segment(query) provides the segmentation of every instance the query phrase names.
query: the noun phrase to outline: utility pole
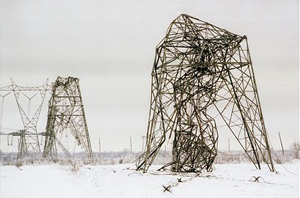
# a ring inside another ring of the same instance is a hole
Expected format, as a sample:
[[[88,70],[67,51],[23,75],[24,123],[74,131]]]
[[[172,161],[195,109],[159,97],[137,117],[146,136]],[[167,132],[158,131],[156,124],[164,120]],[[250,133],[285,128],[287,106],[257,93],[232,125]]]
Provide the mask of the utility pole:
[[[101,141],[99,136],[99,153],[100,165],[102,165],[102,161],[101,150]]]
[[[130,156],[132,156],[132,138],[130,136]]]
[[[281,137],[280,132],[278,132],[279,137],[282,150],[282,153],[284,157],[284,149]]]

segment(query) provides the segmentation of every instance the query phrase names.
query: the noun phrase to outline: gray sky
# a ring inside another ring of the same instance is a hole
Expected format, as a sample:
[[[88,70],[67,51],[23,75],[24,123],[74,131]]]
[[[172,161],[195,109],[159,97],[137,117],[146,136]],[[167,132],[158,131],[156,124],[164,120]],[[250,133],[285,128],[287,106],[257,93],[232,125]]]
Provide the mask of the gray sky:
[[[154,0],[150,1],[132,0],[112,0],[108,1],[78,0],[0,0],[0,20],[1,24],[0,37],[0,87],[10,84],[10,77],[15,80],[17,84],[25,86],[35,86],[43,84],[46,78],[53,82],[57,76],[72,76],[80,78],[80,82],[90,134],[94,150],[98,150],[98,137],[101,136],[102,149],[106,151],[129,148],[129,136],[133,137],[133,150],[141,150],[142,144],[141,136],[146,134],[150,97],[150,75],[154,59],[155,47],[164,36],[168,26],[180,13],[185,13],[240,35],[247,35],[264,116],[268,132],[273,146],[279,148],[278,132],[280,132],[286,149],[294,140],[299,139],[299,61],[299,6],[297,1],[247,0],[249,1],[229,0],[202,1],[198,0],[183,1],[173,0]],[[23,126],[16,108],[4,106],[3,127],[17,128]],[[45,130],[47,104],[40,121],[39,130]],[[227,137],[220,141],[219,148],[226,149]],[[5,141],[2,137],[1,149],[5,150]],[[11,96],[6,103],[11,102],[15,99]],[[231,136],[231,142],[235,141]]]

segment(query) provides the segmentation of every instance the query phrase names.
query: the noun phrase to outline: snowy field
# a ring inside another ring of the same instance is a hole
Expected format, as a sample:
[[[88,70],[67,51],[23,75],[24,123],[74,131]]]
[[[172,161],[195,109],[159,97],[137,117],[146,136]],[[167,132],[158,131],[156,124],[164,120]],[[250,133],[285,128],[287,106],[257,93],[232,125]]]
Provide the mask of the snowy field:
[[[210,173],[203,173],[197,176],[195,173],[181,174],[175,174],[171,172],[160,172],[154,171],[161,166],[152,166],[148,173],[144,174],[134,171],[134,164],[108,165],[83,165],[76,171],[72,171],[72,167],[55,164],[49,165],[27,165],[19,167],[13,166],[0,166],[0,198],[20,197],[37,198],[48,197],[46,198],[61,197],[69,198],[78,197],[95,197],[99,198],[136,197],[144,198],[159,197],[170,197],[174,198],[181,197],[245,197],[299,197],[299,164],[293,163],[294,164],[276,165],[277,173],[272,173],[265,167],[261,170],[256,170],[252,164],[218,164],[214,166],[215,170]],[[170,190],[164,192],[164,187]],[[256,182],[254,177],[259,178]]]

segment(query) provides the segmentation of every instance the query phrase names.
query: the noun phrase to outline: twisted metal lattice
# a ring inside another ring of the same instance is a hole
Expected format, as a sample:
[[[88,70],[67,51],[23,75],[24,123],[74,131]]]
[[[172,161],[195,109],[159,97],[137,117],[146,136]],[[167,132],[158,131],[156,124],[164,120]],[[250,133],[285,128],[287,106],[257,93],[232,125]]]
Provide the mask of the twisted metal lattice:
[[[71,77],[66,78],[58,77],[52,86],[52,96],[49,102],[48,117],[45,138],[45,142],[43,156],[46,157],[50,155],[57,155],[57,146],[59,146],[64,153],[70,156],[69,152],[58,138],[58,135],[62,133],[68,128],[76,141],[85,151],[88,157],[91,158],[92,156],[92,149],[88,129],[85,115],[83,105],[82,98],[79,85],[79,79]]]
[[[262,160],[268,165],[271,171],[274,171],[267,135],[259,99],[246,36],[241,36],[190,16],[182,14],[172,22],[168,29],[165,37],[157,46],[154,64],[152,72],[151,100],[145,151],[137,160],[137,169],[146,172],[153,162],[161,147],[167,138],[173,138],[172,161],[164,166],[171,166],[171,170],[178,172],[200,171],[204,169],[210,170],[217,153],[218,134],[216,124],[216,116],[222,119],[225,123],[255,166],[260,169]]]

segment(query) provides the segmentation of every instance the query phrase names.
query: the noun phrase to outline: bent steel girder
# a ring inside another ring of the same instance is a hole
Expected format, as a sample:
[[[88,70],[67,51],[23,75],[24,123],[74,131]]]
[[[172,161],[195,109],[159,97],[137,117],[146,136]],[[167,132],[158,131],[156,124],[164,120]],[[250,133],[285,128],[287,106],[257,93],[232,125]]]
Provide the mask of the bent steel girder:
[[[65,129],[69,129],[71,133],[76,140],[77,144],[81,146],[85,151],[88,157],[91,158],[92,156],[92,149],[88,129],[83,105],[82,98],[79,85],[79,79],[71,77],[66,78],[58,77],[56,81],[54,82],[52,92],[52,96],[49,102],[48,117],[46,129],[44,151],[43,156],[46,157],[50,155],[57,155],[57,144],[63,151],[68,157],[70,154],[61,142],[59,142],[58,135],[63,133]]]
[[[215,119],[209,114],[212,110],[216,111],[225,123],[255,166],[260,169],[261,160],[268,164],[270,171],[274,171],[267,134],[264,122],[255,80],[246,36],[240,36],[190,16],[182,14],[171,23],[164,38],[157,47],[152,74],[151,98],[145,151],[137,160],[137,170],[142,169],[145,173],[153,162],[161,147],[167,138],[173,137],[172,161],[165,166],[171,165],[171,170],[178,172],[185,171],[200,171],[204,169],[210,170],[217,153],[217,144],[218,134]]]

